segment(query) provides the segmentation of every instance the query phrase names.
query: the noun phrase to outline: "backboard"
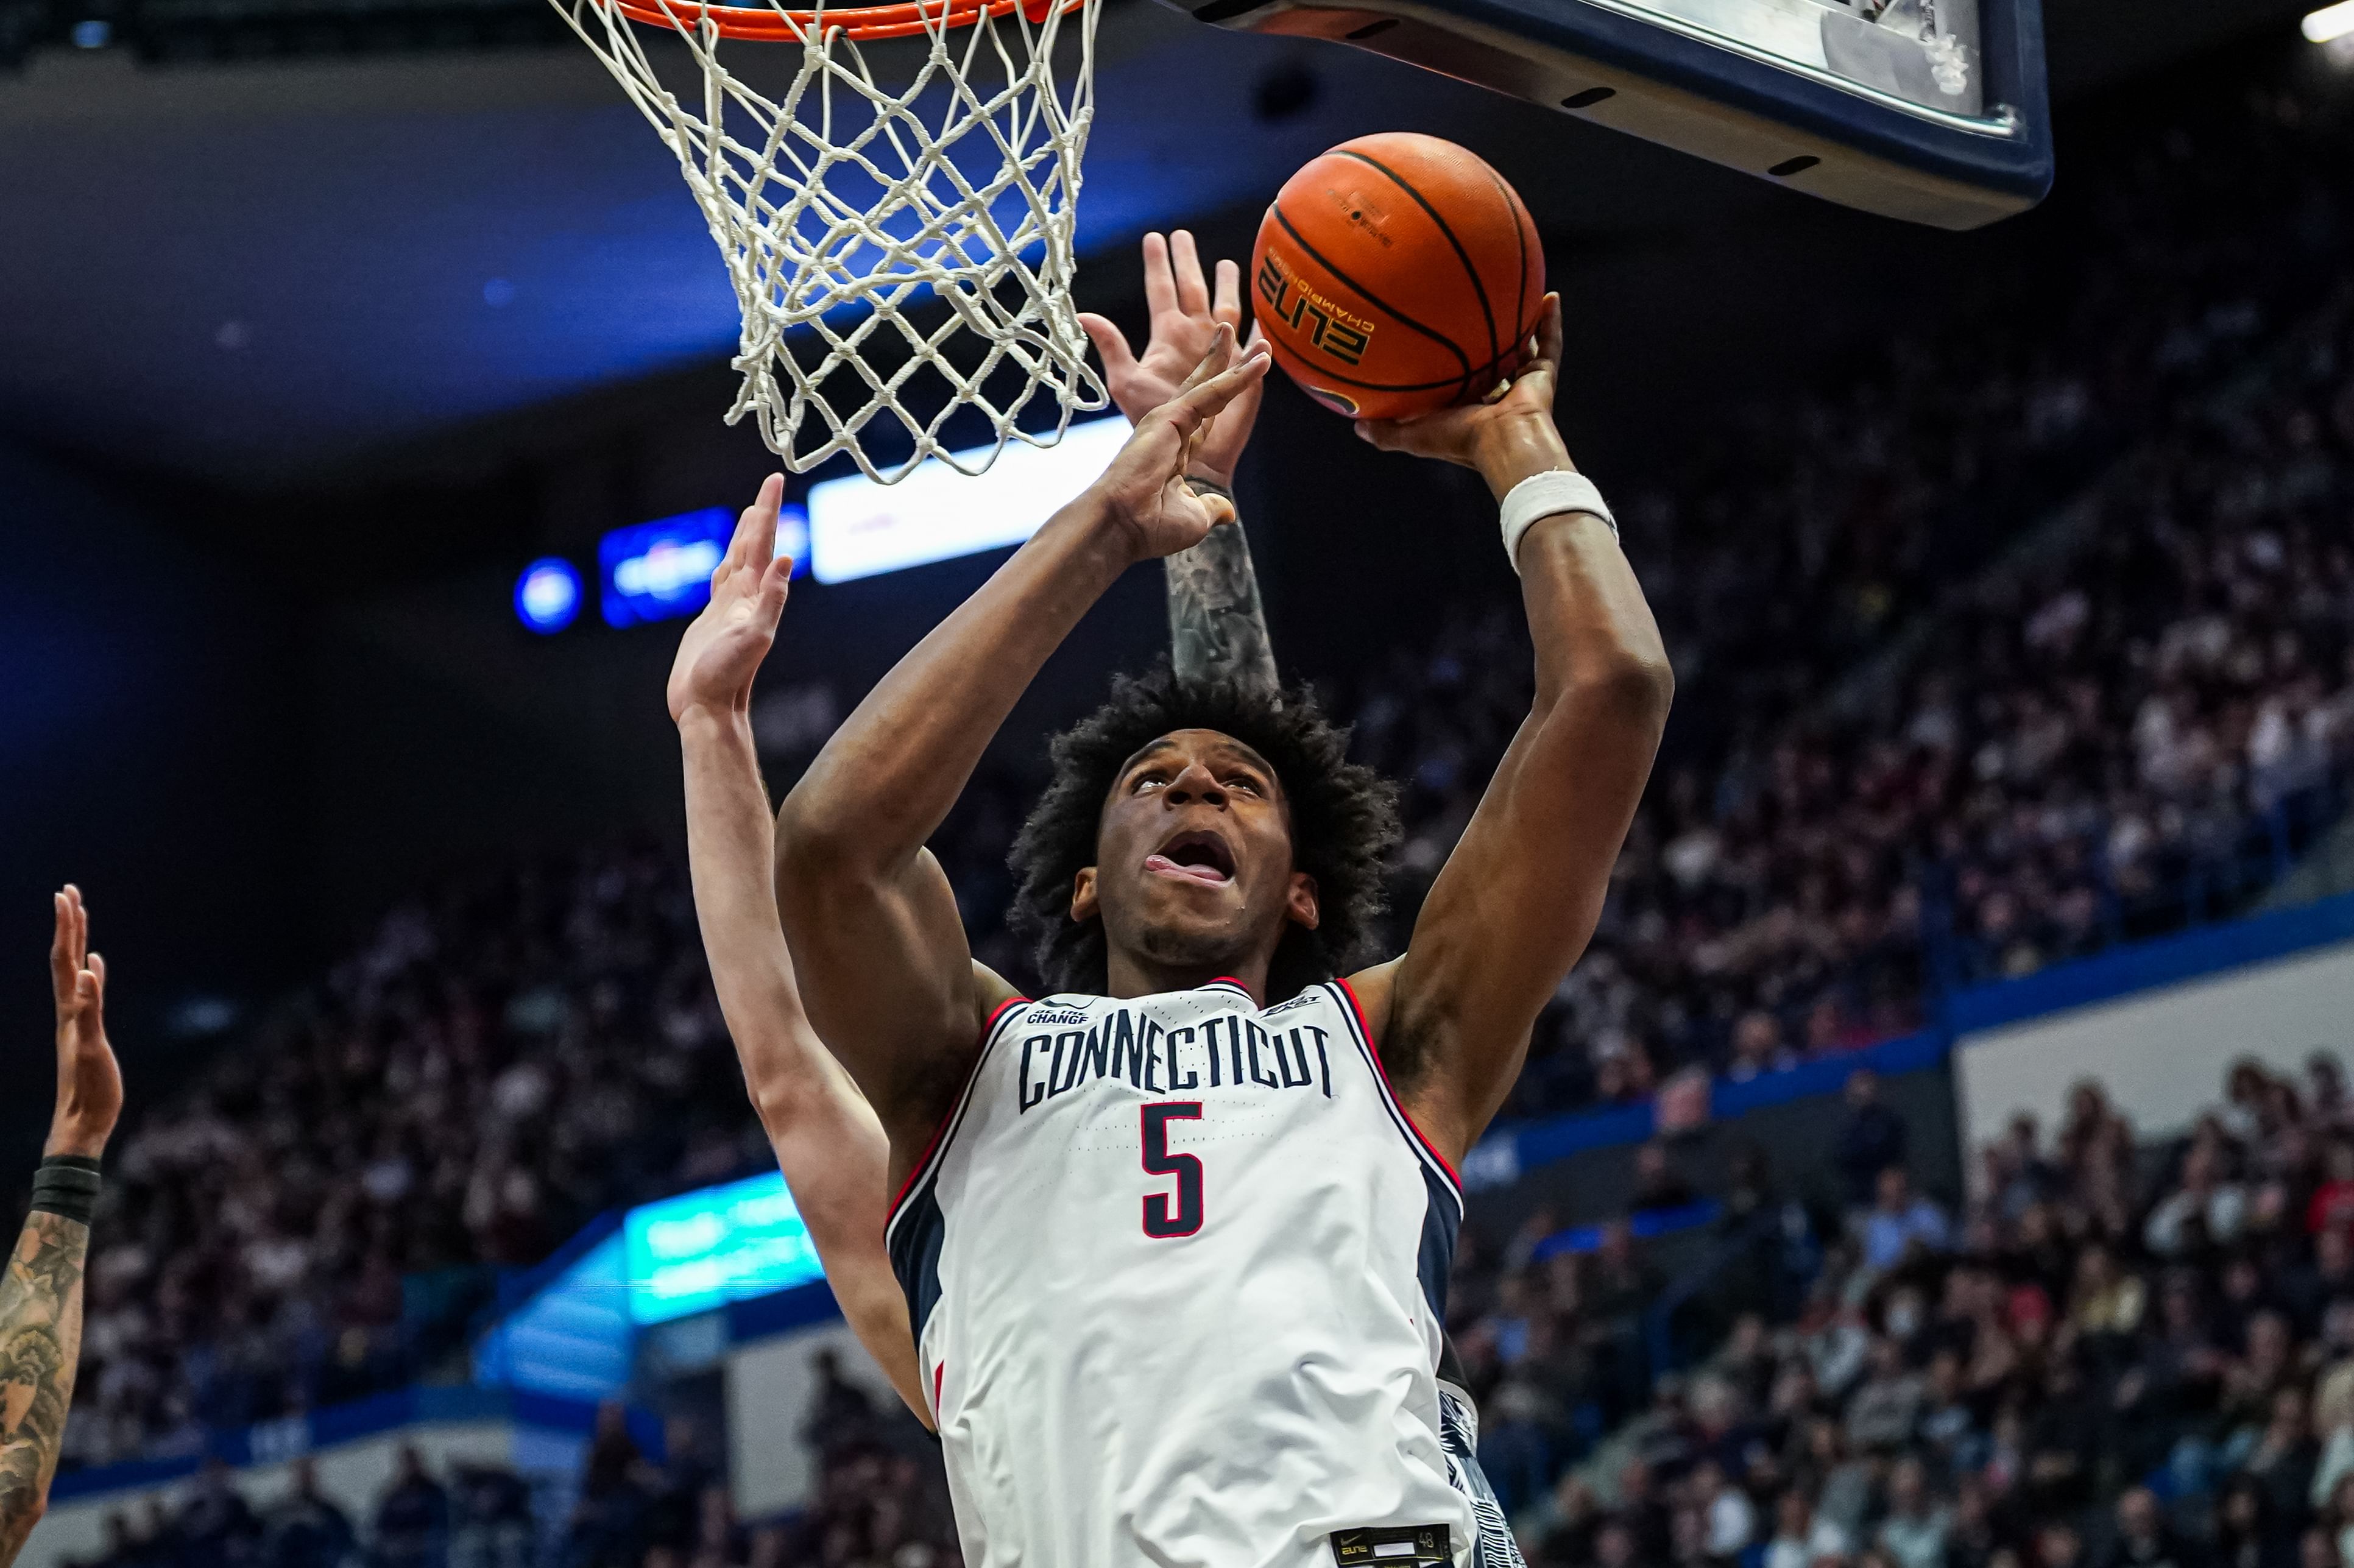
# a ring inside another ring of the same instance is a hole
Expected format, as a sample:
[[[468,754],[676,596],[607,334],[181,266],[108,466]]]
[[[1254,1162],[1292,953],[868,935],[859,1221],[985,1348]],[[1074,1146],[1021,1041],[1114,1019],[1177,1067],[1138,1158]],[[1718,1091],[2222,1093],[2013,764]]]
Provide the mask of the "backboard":
[[[1971,228],[2035,205],[2053,177],[2039,0],[1167,0],[1199,19],[1230,28],[1328,38],[1381,53],[1653,141],[1850,207],[1951,229]]]

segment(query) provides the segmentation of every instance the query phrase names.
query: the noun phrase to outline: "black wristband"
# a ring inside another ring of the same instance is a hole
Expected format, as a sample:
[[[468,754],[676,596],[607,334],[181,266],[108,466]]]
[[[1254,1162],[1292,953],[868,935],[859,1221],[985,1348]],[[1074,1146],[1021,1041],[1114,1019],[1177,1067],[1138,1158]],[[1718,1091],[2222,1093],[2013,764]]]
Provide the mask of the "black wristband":
[[[54,1156],[43,1159],[34,1179],[31,1212],[50,1213],[88,1225],[92,1220],[102,1184],[98,1160],[76,1156]]]
[[[1235,500],[1233,492],[1224,484],[1204,477],[1189,474],[1185,476],[1183,482],[1189,489],[1198,495],[1205,493],[1216,494],[1227,500],[1231,503]]]

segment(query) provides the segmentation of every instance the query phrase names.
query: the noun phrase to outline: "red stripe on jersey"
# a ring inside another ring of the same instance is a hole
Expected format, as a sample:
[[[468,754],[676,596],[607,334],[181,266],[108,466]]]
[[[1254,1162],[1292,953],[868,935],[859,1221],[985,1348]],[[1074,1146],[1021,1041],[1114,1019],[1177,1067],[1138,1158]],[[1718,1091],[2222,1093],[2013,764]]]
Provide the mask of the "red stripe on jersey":
[[[963,1089],[940,1119],[916,1163],[886,1209],[886,1228],[929,1163],[941,1140],[970,1093],[973,1078],[977,1076],[986,1054],[986,1048],[990,1036],[1007,1010],[1031,1000],[1018,995],[1003,1000],[988,1017],[980,1032],[976,1060]]]
[[[1461,1180],[1454,1166],[1433,1144],[1398,1098],[1387,1077],[1375,1035],[1371,1029],[1360,1000],[1346,978],[1336,978],[1336,983],[1348,1001],[1373,1056],[1375,1066],[1390,1101],[1421,1146],[1439,1165],[1460,1191]]]

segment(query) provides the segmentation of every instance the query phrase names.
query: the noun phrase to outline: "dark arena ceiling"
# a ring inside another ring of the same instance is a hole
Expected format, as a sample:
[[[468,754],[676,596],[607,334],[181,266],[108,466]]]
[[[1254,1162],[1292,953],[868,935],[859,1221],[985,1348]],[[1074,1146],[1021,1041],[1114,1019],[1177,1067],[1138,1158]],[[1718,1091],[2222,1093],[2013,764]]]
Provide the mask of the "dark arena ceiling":
[[[299,482],[375,448],[670,369],[726,358],[737,335],[734,299],[670,154],[542,0],[0,0],[0,433],[110,463],[247,490]],[[1115,0],[1108,13],[1080,230],[1095,256],[1150,227],[1257,207],[1292,168],[1327,145],[1373,129],[1426,129],[1483,151],[1520,185],[1549,234],[1599,245],[1633,231],[1713,243],[1755,217],[1814,205],[1754,182],[1404,66],[1335,46],[1226,34],[1142,0]],[[2046,0],[2055,85],[2062,102],[2302,9],[2266,0]]]

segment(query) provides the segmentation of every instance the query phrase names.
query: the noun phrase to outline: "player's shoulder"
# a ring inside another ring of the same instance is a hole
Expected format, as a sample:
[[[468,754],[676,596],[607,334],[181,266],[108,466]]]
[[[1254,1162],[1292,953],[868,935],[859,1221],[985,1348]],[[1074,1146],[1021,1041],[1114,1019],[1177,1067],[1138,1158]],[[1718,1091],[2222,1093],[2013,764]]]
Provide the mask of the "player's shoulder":
[[[1417,995],[1408,953],[1352,974],[1339,984],[1356,1006],[1359,1022],[1378,1056],[1390,1085],[1413,1114],[1427,1122],[1438,1108],[1428,1097],[1434,1088],[1441,1088],[1438,1071],[1451,1023],[1426,995]]]
[[[1390,1039],[1398,971],[1404,960],[1403,956],[1353,972],[1339,981],[1339,986],[1358,1012],[1360,1022],[1373,1043],[1385,1045]]]
[[[971,964],[974,986],[976,1035],[983,1035],[1012,1009],[1029,1001],[1016,987],[988,966],[974,959]]]

